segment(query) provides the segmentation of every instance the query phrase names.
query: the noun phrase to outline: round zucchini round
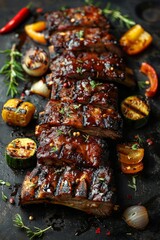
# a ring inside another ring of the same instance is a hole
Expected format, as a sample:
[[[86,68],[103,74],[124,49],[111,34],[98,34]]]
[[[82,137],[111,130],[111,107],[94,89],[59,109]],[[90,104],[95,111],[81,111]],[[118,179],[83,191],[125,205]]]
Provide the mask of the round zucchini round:
[[[31,167],[36,165],[36,157],[35,155],[37,147],[36,142],[29,138],[18,138],[13,140],[6,146],[5,156],[7,164],[12,168],[17,169],[23,169]]]
[[[139,128],[143,126],[147,123],[149,117],[150,109],[150,108],[147,102],[140,97],[138,96],[129,96],[122,101],[121,106],[121,111],[127,123],[131,125],[135,128]]]

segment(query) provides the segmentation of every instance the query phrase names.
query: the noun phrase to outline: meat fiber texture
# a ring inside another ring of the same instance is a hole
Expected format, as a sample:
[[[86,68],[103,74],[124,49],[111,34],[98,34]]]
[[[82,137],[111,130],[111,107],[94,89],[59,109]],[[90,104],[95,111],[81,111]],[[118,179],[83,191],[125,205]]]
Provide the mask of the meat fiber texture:
[[[114,189],[114,182],[112,178],[112,172],[109,159],[109,149],[106,138],[114,140],[122,136],[122,129],[123,123],[117,107],[118,92],[114,82],[125,83],[125,65],[122,52],[114,36],[109,33],[110,25],[108,21],[99,8],[92,6],[86,6],[82,7],[66,9],[66,10],[47,13],[45,17],[47,23],[46,38],[51,46],[53,51],[51,55],[50,68],[51,73],[45,77],[46,82],[51,89],[51,98],[48,102],[44,110],[39,116],[39,124],[36,128],[35,133],[39,142],[37,152],[37,167],[25,176],[22,186],[20,201],[21,205],[37,203],[47,203],[60,204],[81,210],[87,213],[102,216],[107,216],[111,214],[113,209],[115,196]]]

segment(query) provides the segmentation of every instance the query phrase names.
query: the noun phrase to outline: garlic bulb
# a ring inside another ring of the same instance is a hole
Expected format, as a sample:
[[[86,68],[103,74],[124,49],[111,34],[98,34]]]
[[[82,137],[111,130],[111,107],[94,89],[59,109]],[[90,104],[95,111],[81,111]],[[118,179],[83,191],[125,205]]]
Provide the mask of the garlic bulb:
[[[50,95],[50,89],[48,89],[47,85],[42,81],[44,80],[39,80],[39,81],[34,83],[31,87],[31,88],[30,92],[36,94],[37,94],[44,97],[48,98]]]
[[[135,205],[135,206],[128,207],[124,212],[123,214],[123,218],[126,223],[130,226],[137,229],[142,230],[146,227],[149,222],[149,218],[147,210],[144,206]]]
[[[36,48],[31,48],[27,51],[22,60],[22,66],[26,73],[32,76],[41,76],[47,71],[49,64],[49,58],[45,50],[39,47],[34,47]]]

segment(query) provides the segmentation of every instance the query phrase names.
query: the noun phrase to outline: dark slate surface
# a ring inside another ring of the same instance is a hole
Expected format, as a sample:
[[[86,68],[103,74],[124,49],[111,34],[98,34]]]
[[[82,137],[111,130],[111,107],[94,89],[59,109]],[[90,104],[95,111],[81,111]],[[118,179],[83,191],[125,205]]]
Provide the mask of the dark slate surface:
[[[160,174],[160,97],[159,90],[154,99],[149,100],[151,108],[151,114],[148,124],[144,127],[138,130],[134,130],[125,125],[124,135],[124,139],[129,140],[133,139],[137,133],[144,141],[143,146],[145,147],[144,170],[137,178],[137,192],[127,186],[132,177],[122,174],[118,165],[114,147],[111,146],[111,152],[110,157],[113,164],[115,179],[117,190],[117,202],[120,206],[120,210],[108,218],[100,219],[63,206],[52,206],[42,205],[23,207],[18,206],[19,188],[16,197],[16,204],[12,205],[8,202],[3,202],[0,196],[0,238],[4,240],[19,239],[24,240],[28,239],[25,233],[13,226],[13,218],[17,212],[22,216],[26,224],[32,228],[35,226],[42,228],[52,224],[53,230],[48,231],[42,239],[49,240],[54,240],[58,239],[63,240],[83,240],[102,240],[106,239],[115,240],[156,240],[160,239]],[[160,6],[159,1],[125,0],[121,1],[117,0],[111,0],[113,8],[119,7],[123,14],[127,14],[138,23],[143,25],[143,27],[151,33],[153,37],[153,44],[143,53],[133,57],[128,58],[128,65],[132,67],[135,74],[135,78],[139,81],[146,78],[139,73],[140,62],[146,61],[154,66],[157,71],[158,75],[160,75],[159,53],[160,49],[160,32],[159,28],[160,20]],[[13,128],[8,126],[0,118],[0,178],[12,184],[12,189],[0,185],[0,195],[2,190],[8,197],[13,191],[14,185],[19,186],[24,178],[25,172],[15,171],[11,170],[5,162],[4,156],[4,152],[6,144],[16,137],[23,136],[33,137],[34,131],[34,124],[24,129]],[[139,231],[129,228],[124,222],[121,217],[123,210],[128,206],[135,204],[142,204],[146,206],[149,212],[150,222],[145,231]],[[38,16],[34,14],[14,32],[0,36],[0,49],[4,50],[10,48],[13,43],[17,42],[23,51],[29,45],[35,44],[30,41],[24,42],[24,38],[22,38],[23,26],[28,22],[34,22]],[[3,26],[19,9],[28,4],[27,0],[0,0],[0,26]],[[61,0],[57,1],[49,0],[35,1],[32,2],[35,8],[43,8],[44,12],[50,10],[55,10],[65,5],[73,7],[83,5],[84,1],[73,1],[73,3]],[[3,81],[3,76],[0,76],[0,108],[3,104],[7,99],[6,94],[6,87]],[[120,86],[120,99],[132,94],[144,94],[144,90],[129,90]],[[37,106],[37,110],[43,109],[45,102],[42,98],[35,96],[31,96],[31,100]],[[127,29],[119,28],[118,24],[114,24],[117,30],[113,30],[118,37]],[[146,141],[147,137],[153,139],[153,145],[148,146]],[[0,66],[2,66],[5,60],[3,55],[0,55]],[[30,215],[34,216],[34,220],[30,222],[28,218]],[[101,6],[105,7],[105,1],[101,1]],[[101,230],[99,234],[96,234],[97,227]],[[20,92],[24,89],[24,85],[20,86]],[[38,19],[43,19],[42,14]],[[110,236],[106,235],[110,230]]]

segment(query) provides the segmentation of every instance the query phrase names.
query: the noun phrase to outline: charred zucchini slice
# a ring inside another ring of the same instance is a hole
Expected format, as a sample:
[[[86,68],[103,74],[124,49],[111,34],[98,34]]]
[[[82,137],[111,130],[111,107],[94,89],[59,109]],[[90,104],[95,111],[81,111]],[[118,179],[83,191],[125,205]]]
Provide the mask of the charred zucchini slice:
[[[135,128],[139,128],[143,126],[147,123],[150,111],[150,108],[147,102],[140,97],[136,96],[129,96],[122,101],[121,106],[121,110],[123,115],[127,121],[128,123],[133,124],[133,125]]]
[[[35,166],[36,162],[36,158],[35,155],[37,147],[35,142],[32,139],[28,138],[18,138],[16,139],[15,139],[8,144],[6,148],[5,155],[7,163],[11,168],[18,169],[23,169]]]

